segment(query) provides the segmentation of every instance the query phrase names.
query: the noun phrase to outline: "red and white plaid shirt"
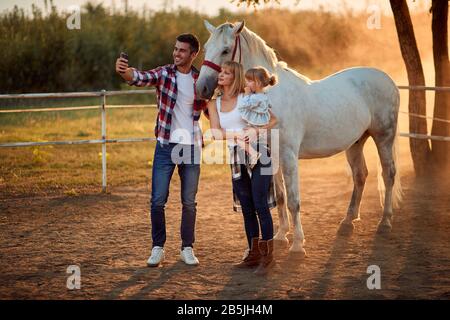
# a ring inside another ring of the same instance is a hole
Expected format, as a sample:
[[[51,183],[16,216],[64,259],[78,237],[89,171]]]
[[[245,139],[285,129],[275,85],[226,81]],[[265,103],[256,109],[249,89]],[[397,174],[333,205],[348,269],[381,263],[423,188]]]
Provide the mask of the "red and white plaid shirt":
[[[175,64],[170,64],[146,71],[140,71],[133,68],[133,80],[127,84],[141,87],[150,86],[155,86],[157,93],[158,116],[156,120],[155,133],[157,140],[164,144],[168,144],[170,139],[170,131],[172,120],[172,115],[176,102],[177,95],[176,68]],[[202,110],[206,109],[207,101],[196,98],[195,85],[199,75],[199,71],[192,65],[192,75],[194,79],[194,91],[193,114],[194,142],[200,148],[203,144],[202,134],[199,122]]]

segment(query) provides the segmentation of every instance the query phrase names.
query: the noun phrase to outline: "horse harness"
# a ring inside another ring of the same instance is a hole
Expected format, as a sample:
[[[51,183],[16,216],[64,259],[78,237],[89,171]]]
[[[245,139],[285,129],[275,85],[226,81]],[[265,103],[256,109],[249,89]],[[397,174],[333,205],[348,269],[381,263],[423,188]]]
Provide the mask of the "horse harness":
[[[237,35],[235,38],[235,43],[232,55],[232,62],[233,60],[234,62],[237,51],[238,47],[239,49],[239,63],[241,63],[241,55],[242,51],[241,46],[240,35]],[[202,64],[203,65],[207,66],[218,72],[221,72],[221,66],[220,66],[213,62],[208,60],[204,60]]]

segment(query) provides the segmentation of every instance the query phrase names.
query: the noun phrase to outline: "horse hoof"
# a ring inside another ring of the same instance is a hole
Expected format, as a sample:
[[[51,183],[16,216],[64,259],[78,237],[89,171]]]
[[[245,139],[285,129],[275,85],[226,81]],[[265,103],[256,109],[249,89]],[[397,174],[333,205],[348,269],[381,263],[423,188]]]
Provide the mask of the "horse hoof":
[[[300,251],[296,251],[290,250],[289,253],[289,259],[297,260],[301,260],[305,259],[307,255],[306,256],[306,252],[302,247]]]
[[[380,234],[389,234],[391,232],[392,228],[393,227],[389,224],[382,223],[384,224],[379,224],[378,226],[377,233]]]
[[[352,235],[353,232],[355,228],[353,224],[354,223],[347,224],[349,223],[341,223],[339,228],[338,231],[338,235],[343,236],[347,236]]]
[[[306,252],[302,245],[297,244],[297,245],[294,244],[290,247],[289,252],[290,255],[301,256],[305,257],[306,256]]]
[[[275,247],[280,249],[284,249],[289,247],[289,240],[287,238],[281,239],[275,239],[274,237],[274,245]]]

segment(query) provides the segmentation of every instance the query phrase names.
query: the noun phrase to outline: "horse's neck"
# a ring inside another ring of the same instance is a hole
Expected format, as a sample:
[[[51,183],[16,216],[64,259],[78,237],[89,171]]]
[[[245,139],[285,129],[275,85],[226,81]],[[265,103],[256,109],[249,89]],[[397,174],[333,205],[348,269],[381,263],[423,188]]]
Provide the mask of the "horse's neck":
[[[271,73],[275,73],[274,66],[278,61],[272,61],[268,58],[271,54],[265,54],[265,50],[269,50],[257,39],[254,39],[252,34],[248,31],[244,29],[241,41],[245,43],[242,47],[243,66],[245,70],[258,66],[264,67]]]
[[[287,64],[284,62],[277,62],[275,68],[265,59],[261,57],[252,57],[252,59],[248,59],[243,63],[244,71],[254,67],[259,66],[263,66],[268,70],[270,74],[275,74],[278,78],[278,82],[283,85],[286,82],[291,85],[304,86],[308,85],[311,81],[310,79],[294,70],[287,67]],[[250,57],[248,54],[246,57]]]
[[[266,58],[265,59],[264,54],[252,52],[246,48],[246,49],[242,50],[242,55],[244,58],[243,64],[244,70],[247,70],[251,68],[258,67],[263,67],[267,69],[270,73],[275,73],[276,71],[274,68],[272,63],[268,62]]]
[[[259,55],[254,55],[254,53],[247,53],[243,56],[247,58],[245,59],[244,57],[244,60],[243,64],[244,70],[247,70],[254,67],[261,66],[266,68],[271,74],[276,73],[276,71],[273,67],[272,64],[268,63],[266,59],[263,57]]]
[[[287,66],[284,62],[280,62],[275,69],[276,69],[275,73],[276,73],[278,77],[280,82],[286,81],[288,82],[292,82],[298,85],[306,86],[310,84],[311,84],[311,80],[307,77],[297,72],[297,71],[287,67]]]
[[[259,66],[265,67],[269,72],[269,73],[277,75],[280,82],[284,82],[285,79],[289,81],[293,81],[300,85],[306,85],[311,81],[306,77],[293,70],[289,71],[286,63],[278,60],[274,61],[268,60],[271,54],[264,54],[263,50],[269,50],[262,45],[258,43],[255,48],[251,48],[248,46],[243,46],[242,53],[244,70]],[[246,35],[246,37],[251,37],[250,35]],[[253,44],[257,43],[257,39]]]

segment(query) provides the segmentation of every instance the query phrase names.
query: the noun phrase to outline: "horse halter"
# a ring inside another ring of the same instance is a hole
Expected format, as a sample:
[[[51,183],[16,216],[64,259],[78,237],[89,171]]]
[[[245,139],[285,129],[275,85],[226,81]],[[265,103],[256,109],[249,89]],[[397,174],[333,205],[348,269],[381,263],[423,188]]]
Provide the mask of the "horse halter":
[[[232,62],[233,60],[234,62],[237,51],[237,50],[239,46],[239,63],[241,63],[241,56],[242,52],[240,39],[240,35],[237,35],[235,38],[235,43],[232,55]],[[203,65],[207,66],[218,72],[221,72],[221,66],[220,66],[213,62],[208,60],[204,60],[202,64]]]

